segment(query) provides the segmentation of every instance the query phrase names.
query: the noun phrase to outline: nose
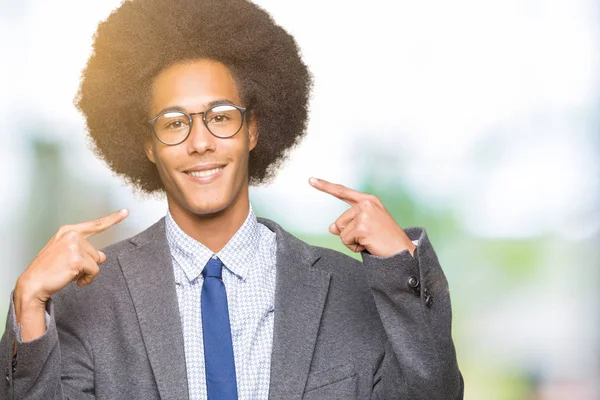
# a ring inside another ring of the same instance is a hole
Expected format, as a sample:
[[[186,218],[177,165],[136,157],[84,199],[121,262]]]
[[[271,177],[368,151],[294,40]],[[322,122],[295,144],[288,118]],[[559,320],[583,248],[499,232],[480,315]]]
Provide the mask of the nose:
[[[216,138],[212,135],[203,122],[201,115],[194,115],[193,118],[192,128],[189,136],[186,142],[189,155],[195,152],[202,154],[208,151],[214,151],[216,144]]]

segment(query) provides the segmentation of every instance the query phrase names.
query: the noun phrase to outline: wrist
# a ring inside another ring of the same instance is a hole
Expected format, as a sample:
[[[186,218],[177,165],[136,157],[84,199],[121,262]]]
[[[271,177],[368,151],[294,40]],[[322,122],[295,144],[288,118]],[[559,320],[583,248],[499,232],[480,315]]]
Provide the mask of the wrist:
[[[36,313],[45,312],[46,306],[46,302],[43,296],[40,296],[30,283],[19,277],[13,293],[13,299],[17,315],[24,313]]]
[[[46,332],[46,302],[42,300],[39,296],[26,285],[23,285],[18,282],[13,293],[14,308],[17,325],[20,325],[20,340],[24,342],[28,342],[40,337]]]

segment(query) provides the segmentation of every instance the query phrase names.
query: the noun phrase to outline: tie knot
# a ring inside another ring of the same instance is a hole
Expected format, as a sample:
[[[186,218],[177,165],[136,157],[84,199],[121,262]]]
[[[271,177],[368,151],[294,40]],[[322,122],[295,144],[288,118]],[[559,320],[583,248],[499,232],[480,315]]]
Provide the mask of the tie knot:
[[[223,264],[220,259],[211,257],[211,258],[206,265],[202,272],[202,274],[204,278],[209,277],[215,277],[221,279],[222,277],[222,270]]]

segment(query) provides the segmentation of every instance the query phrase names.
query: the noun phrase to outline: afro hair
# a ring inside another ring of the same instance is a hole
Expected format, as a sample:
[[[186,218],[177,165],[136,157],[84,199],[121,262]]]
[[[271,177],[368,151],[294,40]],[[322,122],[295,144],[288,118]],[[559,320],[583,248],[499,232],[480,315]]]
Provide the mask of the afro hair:
[[[254,185],[270,181],[290,150],[298,144],[306,131],[309,97],[312,85],[311,75],[301,58],[294,38],[274,22],[270,15],[258,6],[245,0],[126,0],[100,24],[94,37],[93,51],[84,70],[75,104],[85,117],[92,147],[96,155],[107,163],[112,171],[123,178],[135,188],[147,193],[163,192],[164,188],[155,165],[147,158],[143,146],[151,134],[147,112],[152,81],[162,70],[176,63],[205,58],[221,62],[231,70],[240,92],[241,99],[257,122],[259,138],[257,145],[249,154],[249,183]]]

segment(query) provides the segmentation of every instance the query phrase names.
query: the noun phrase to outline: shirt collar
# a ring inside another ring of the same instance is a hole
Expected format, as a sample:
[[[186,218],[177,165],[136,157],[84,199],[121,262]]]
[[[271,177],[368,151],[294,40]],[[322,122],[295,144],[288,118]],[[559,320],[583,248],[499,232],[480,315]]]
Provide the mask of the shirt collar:
[[[188,281],[193,281],[199,276],[210,258],[215,255],[221,260],[226,268],[244,281],[248,275],[250,266],[254,264],[252,260],[258,248],[260,235],[259,224],[250,204],[248,216],[242,225],[219,253],[215,254],[202,244],[182,231],[168,211],[166,217],[166,234],[168,243],[172,256],[181,267]],[[178,274],[175,274],[177,283],[182,284],[178,279]]]

